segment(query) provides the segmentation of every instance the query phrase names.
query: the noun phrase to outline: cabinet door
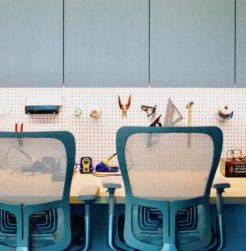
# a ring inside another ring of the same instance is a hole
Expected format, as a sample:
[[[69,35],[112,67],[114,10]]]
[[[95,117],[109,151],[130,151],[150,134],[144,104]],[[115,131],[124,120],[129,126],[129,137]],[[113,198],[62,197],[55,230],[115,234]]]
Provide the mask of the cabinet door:
[[[150,0],[151,5],[150,22],[150,82],[152,86],[175,87],[230,87],[234,85],[234,33],[235,17],[234,0]]]
[[[236,4],[237,8],[237,18],[236,25],[237,23],[236,32],[237,30],[236,37],[236,53],[237,51],[236,58],[236,85],[239,87],[246,87],[246,1],[244,0],[237,0]]]
[[[148,0],[65,0],[65,86],[69,87],[73,86],[92,87],[121,87],[128,86],[135,87],[148,85],[148,68],[149,64],[148,55]]]
[[[63,0],[0,0],[0,87],[41,87],[62,86],[63,80]]]

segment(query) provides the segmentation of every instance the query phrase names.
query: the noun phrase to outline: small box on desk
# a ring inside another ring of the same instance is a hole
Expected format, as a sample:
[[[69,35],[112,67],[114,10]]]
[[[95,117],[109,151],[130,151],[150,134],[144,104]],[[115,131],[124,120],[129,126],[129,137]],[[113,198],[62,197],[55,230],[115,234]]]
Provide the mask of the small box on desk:
[[[220,164],[221,166],[221,173],[226,177],[246,177],[246,160],[227,160],[223,159]]]

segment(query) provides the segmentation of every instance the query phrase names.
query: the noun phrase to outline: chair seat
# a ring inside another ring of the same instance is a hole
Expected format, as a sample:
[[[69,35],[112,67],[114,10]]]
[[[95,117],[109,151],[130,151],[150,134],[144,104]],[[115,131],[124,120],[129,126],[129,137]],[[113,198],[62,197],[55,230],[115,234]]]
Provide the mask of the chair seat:
[[[200,241],[200,236],[198,231],[196,230],[192,230],[194,231],[178,232],[177,235],[177,244],[178,246],[181,245],[189,244],[195,242]],[[151,233],[147,233],[136,236],[139,240],[144,242],[149,243],[156,245],[162,246],[163,241],[163,237],[162,230],[161,232]]]
[[[162,213],[158,209],[140,206],[134,206],[132,214],[135,216],[133,222],[133,231],[136,238],[141,241],[146,243],[150,243],[156,245],[162,246],[163,242],[163,232]],[[203,218],[203,214],[201,206],[196,206],[198,207],[185,208],[179,211],[176,216],[176,229],[177,245],[180,246],[201,241],[201,230],[203,227],[200,220],[200,224],[197,218]]]
[[[177,234],[177,244],[179,245],[183,245],[195,242],[200,241],[201,237],[200,239],[200,234],[198,230],[191,230],[193,231],[179,232]]]

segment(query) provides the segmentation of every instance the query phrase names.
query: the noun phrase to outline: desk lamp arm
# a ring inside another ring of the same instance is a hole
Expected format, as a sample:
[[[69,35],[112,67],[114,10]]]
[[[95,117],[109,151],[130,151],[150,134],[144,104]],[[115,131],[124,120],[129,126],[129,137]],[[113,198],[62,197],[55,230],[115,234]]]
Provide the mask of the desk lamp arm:
[[[223,201],[222,194],[226,188],[230,188],[230,184],[228,182],[225,182],[221,183],[217,183],[213,185],[213,188],[216,189],[216,199],[217,217],[217,232],[218,240],[217,249],[218,251],[222,250],[225,245],[225,240],[224,225],[223,206]]]

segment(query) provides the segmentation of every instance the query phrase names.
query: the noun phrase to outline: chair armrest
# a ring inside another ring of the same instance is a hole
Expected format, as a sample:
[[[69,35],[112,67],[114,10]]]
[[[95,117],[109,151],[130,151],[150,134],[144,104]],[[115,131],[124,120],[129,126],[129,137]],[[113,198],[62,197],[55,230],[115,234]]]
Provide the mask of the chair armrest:
[[[215,177],[213,184],[213,186],[212,187],[217,190],[217,193],[221,193],[224,192],[224,189],[229,188],[230,188],[230,183],[222,176],[219,176]]]
[[[82,186],[78,193],[77,200],[79,201],[83,201],[87,202],[92,201],[97,199],[99,194],[99,187],[96,185],[85,185],[87,186]]]
[[[224,178],[223,180],[219,180],[215,181],[214,185],[213,183],[213,188],[216,189],[216,201],[217,213],[222,214],[223,212],[223,205],[222,194],[226,188],[230,188],[231,186],[229,182],[227,182]]]
[[[217,245],[215,250],[223,250],[223,248],[225,245],[225,229],[223,211],[223,203],[222,194],[226,188],[230,188],[231,187],[230,183],[225,180],[226,179],[219,179],[221,180],[216,179],[213,185],[214,190],[215,188],[216,190],[216,201],[217,215],[217,219],[216,223],[217,227]]]
[[[115,201],[115,199],[114,194],[116,189],[122,187],[121,182],[121,180],[116,177],[104,177],[103,181],[102,182],[102,186],[108,190],[109,194],[109,199],[108,204],[109,202],[108,221],[108,239],[107,241],[109,246],[111,250],[116,251],[120,249],[115,245]]]
[[[217,191],[222,190],[224,191],[224,189],[232,187],[231,186],[229,182],[224,182],[222,183],[217,183],[213,184],[213,188],[217,190]]]
[[[109,189],[113,189],[122,188],[121,180],[119,179],[117,178],[119,177],[105,177],[102,182],[102,186],[105,188]]]

